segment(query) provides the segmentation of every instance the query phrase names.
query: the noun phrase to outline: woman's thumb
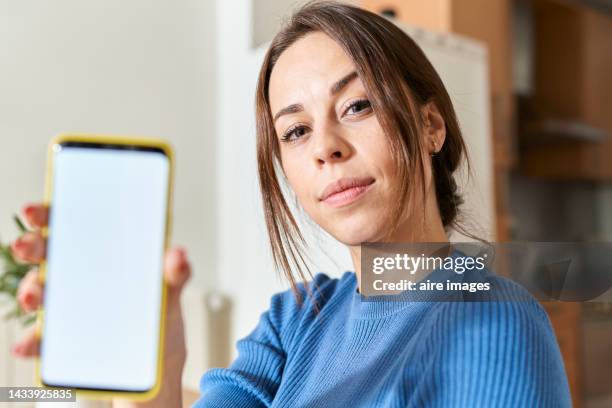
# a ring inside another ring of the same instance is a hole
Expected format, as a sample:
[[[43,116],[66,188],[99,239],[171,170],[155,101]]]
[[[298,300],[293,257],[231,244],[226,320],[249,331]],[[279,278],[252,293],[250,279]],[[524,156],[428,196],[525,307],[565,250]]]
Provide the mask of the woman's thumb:
[[[170,289],[180,291],[191,275],[191,266],[187,258],[187,255],[185,249],[181,247],[175,247],[168,250],[165,256],[164,271],[165,279]]]

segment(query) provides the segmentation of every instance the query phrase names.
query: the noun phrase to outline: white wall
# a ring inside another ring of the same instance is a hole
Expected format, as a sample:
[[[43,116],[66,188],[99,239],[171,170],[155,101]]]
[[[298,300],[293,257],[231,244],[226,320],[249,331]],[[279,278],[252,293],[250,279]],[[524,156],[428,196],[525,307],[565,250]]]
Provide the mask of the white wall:
[[[248,0],[225,2],[221,0],[217,4],[216,14],[217,28],[218,116],[218,200],[219,246],[217,270],[219,287],[231,296],[233,303],[232,344],[255,327],[259,316],[269,305],[270,295],[287,287],[274,273],[270,259],[259,198],[255,151],[254,96],[255,82],[262,53],[251,51],[252,33],[251,28],[252,2]],[[237,352],[232,345],[233,356]]]

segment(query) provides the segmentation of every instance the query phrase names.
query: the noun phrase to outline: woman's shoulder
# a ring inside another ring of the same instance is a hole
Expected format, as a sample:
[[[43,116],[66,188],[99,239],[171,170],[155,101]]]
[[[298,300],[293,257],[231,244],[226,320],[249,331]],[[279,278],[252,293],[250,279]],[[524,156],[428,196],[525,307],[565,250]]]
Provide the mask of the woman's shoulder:
[[[551,323],[545,310],[535,297],[522,285],[507,278],[493,273],[488,273],[473,281],[488,282],[490,290],[485,292],[465,293],[460,301],[442,302],[438,305],[436,316],[439,317],[441,325],[452,331],[474,331],[513,338],[529,330],[535,330],[548,341],[554,339],[554,334]]]
[[[488,398],[490,406],[510,406],[512,397],[517,399],[516,406],[533,406],[538,400],[541,405],[543,396],[551,402],[541,406],[570,406],[569,390],[562,358],[556,338],[548,317],[539,302],[518,284],[502,277],[495,276],[487,280],[498,287],[500,300],[480,299],[476,301],[438,302],[427,316],[426,324],[420,334],[420,352],[415,360],[417,367],[422,367],[423,374],[431,373],[431,381],[442,385],[435,397],[453,399],[457,395],[471,395],[474,399],[474,405],[479,405]]]

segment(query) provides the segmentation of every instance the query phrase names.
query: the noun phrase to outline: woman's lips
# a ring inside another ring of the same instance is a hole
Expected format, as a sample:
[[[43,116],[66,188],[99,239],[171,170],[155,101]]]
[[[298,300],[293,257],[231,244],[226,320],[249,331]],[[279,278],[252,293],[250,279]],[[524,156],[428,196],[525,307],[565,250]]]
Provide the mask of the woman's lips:
[[[371,187],[375,180],[372,178],[364,178],[360,179],[352,178],[343,178],[329,185],[323,194],[321,201],[332,207],[341,207],[353,203],[363,196]]]

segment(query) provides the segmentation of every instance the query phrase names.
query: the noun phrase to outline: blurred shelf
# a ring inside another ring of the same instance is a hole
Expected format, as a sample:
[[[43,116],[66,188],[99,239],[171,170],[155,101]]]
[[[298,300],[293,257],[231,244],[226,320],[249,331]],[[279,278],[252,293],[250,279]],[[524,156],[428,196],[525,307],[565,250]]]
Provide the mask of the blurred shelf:
[[[521,139],[521,146],[528,148],[535,145],[552,144],[569,141],[592,143],[596,144],[605,142],[609,137],[608,133],[604,130],[595,127],[583,122],[573,120],[555,119],[546,119],[544,120],[536,121],[525,125]]]

